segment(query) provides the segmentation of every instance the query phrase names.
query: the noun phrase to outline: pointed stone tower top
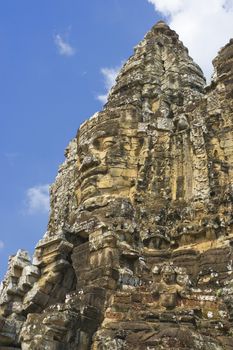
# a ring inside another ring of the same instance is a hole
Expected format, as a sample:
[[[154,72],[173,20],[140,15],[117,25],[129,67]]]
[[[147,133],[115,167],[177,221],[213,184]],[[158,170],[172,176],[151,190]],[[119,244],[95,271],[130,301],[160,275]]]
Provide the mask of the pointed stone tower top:
[[[158,99],[162,98],[170,104],[180,105],[180,97],[176,96],[183,94],[182,98],[187,104],[191,90],[198,94],[202,94],[205,83],[205,79],[200,68],[189,55],[187,49],[179,39],[177,33],[173,30],[163,21],[158,21],[145,36],[143,40],[135,47],[134,53],[125,64],[121,71],[111,92],[108,101],[107,106],[116,107],[131,103],[140,108],[143,102],[146,98],[153,99]]]
[[[168,26],[165,21],[161,20],[160,20],[153,26],[156,27],[164,27],[164,26],[168,27]]]
[[[169,29],[171,30],[170,28],[165,21],[161,20],[159,21],[153,26],[151,30],[165,29]]]
[[[177,33],[172,29],[169,26],[165,21],[161,20],[157,22],[156,22],[146,34],[145,37],[146,39],[148,36],[155,35],[159,35],[157,34],[162,33],[168,35],[172,35],[176,37],[178,39],[179,37]]]

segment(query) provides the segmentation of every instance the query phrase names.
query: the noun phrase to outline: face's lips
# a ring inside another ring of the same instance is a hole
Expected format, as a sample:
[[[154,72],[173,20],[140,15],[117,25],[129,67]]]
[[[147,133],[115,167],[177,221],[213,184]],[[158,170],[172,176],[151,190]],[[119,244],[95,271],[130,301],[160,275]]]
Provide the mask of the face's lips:
[[[88,178],[93,177],[97,175],[103,175],[108,173],[108,167],[103,165],[99,165],[101,166],[97,166],[86,171],[85,171],[82,175],[80,171],[80,177],[79,175],[77,185],[81,187],[85,186],[85,183]]]
[[[97,181],[97,176],[99,175],[95,175],[88,177],[85,179],[84,180],[81,184],[80,187],[81,191],[83,191],[87,189],[87,188],[91,186],[95,186],[95,185]]]
[[[89,198],[96,196],[98,193],[98,189],[92,184],[88,184],[90,185],[86,184],[88,185],[83,189],[82,190],[82,201],[84,201]]]

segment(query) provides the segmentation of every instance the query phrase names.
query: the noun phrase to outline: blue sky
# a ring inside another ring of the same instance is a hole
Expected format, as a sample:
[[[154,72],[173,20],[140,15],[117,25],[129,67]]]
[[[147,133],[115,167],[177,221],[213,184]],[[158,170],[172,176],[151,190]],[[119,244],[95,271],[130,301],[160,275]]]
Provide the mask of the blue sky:
[[[133,48],[158,19],[166,18],[173,28],[177,30],[186,44],[190,47],[193,55],[202,66],[207,76],[211,74],[210,55],[227,42],[233,32],[232,0],[206,0],[204,4],[213,10],[213,14],[209,12],[207,21],[206,7],[202,8],[200,0],[56,0],[42,0],[38,1],[24,0],[0,0],[0,119],[1,123],[0,152],[1,169],[0,174],[0,279],[6,271],[8,256],[15,253],[19,247],[28,250],[32,253],[35,245],[45,232],[48,218],[48,184],[53,182],[59,166],[62,162],[64,150],[68,143],[75,135],[80,123],[102,108],[102,104],[120,66],[133,52]],[[211,45],[207,35],[212,36],[218,22],[221,33]],[[208,41],[208,54],[203,55],[202,47]],[[199,29],[203,26],[205,34]]]

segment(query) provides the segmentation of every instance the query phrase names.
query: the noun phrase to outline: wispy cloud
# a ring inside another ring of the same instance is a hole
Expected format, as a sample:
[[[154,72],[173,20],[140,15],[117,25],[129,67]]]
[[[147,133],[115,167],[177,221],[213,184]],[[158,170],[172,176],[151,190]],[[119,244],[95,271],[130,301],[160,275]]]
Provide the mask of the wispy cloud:
[[[27,214],[46,213],[49,211],[49,184],[44,184],[46,185],[41,185],[32,187],[27,190],[26,193],[26,212]]]
[[[0,250],[4,248],[4,246],[5,246],[3,241],[0,240]]]
[[[98,94],[97,99],[103,104],[107,103],[108,94],[104,94],[106,95],[99,95]]]
[[[233,30],[233,0],[146,0],[150,3],[154,5],[156,11],[160,12],[165,17],[172,29],[173,29],[179,34],[180,38],[188,48],[191,56],[200,65],[209,81],[213,70],[211,62],[216,55],[219,49],[227,43],[232,36]]]
[[[108,95],[112,87],[115,83],[116,78],[120,70],[122,65],[120,66],[119,66],[111,68],[102,68],[101,71],[102,74],[104,79],[104,85],[106,92],[105,94],[98,95],[97,98],[103,104],[107,102]]]
[[[54,42],[60,55],[67,56],[72,56],[74,55],[76,51],[74,47],[72,47],[70,43],[69,43],[67,39],[66,39],[62,36],[60,34],[56,34],[54,38]]]

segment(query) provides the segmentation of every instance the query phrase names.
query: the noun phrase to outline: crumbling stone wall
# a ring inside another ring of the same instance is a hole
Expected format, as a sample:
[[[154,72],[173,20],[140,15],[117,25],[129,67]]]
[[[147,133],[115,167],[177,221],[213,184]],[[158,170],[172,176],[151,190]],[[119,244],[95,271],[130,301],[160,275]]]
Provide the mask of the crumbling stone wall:
[[[103,109],[81,125],[76,138],[72,140],[66,151],[66,158],[51,189],[51,212],[47,231],[36,247],[32,263],[25,251],[19,251],[9,262],[9,268],[0,290],[0,349],[53,349],[106,350],[135,349],[141,350],[164,349],[197,349],[220,350],[233,348],[232,299],[233,265],[232,237],[233,167],[232,98],[233,40],[224,47],[213,62],[215,71],[211,84],[207,87],[201,70],[188,55],[188,51],[179,40],[178,35],[162,22],[158,22],[135,49],[134,54],[123,67]]]

